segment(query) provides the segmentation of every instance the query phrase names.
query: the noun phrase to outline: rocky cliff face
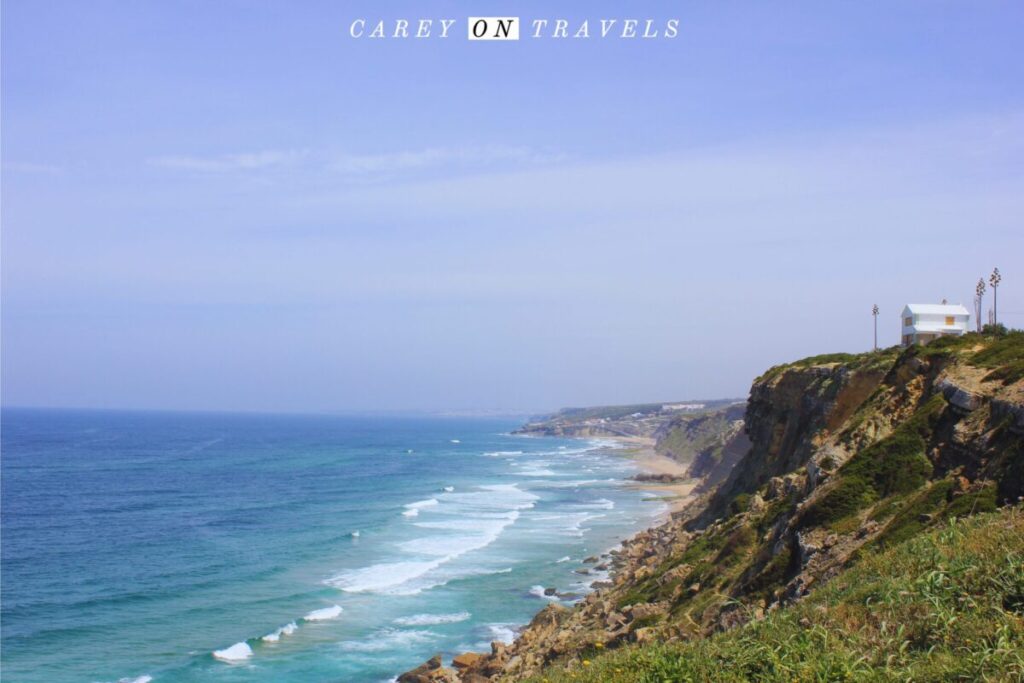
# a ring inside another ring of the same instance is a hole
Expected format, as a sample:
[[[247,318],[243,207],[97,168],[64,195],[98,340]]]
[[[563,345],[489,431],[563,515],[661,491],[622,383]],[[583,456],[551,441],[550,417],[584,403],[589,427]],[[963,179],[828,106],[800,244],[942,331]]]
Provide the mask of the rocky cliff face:
[[[844,423],[878,386],[886,375],[886,359],[870,359],[864,364],[829,362],[830,355],[819,360],[812,358],[797,364],[772,369],[753,383],[744,418],[744,427],[750,447],[740,458],[698,519],[703,524],[721,516],[735,496],[756,491],[773,477],[782,476],[800,469],[821,446],[826,432]]]
[[[701,481],[696,491],[703,492],[712,490],[725,480],[737,462],[748,452],[750,445],[744,426],[744,404],[736,403],[717,411],[695,416],[678,416],[669,421],[655,433],[657,451],[681,462],[689,462],[688,477]]]
[[[512,645],[493,644],[491,652],[472,660],[453,680],[523,680],[550,666],[574,667],[602,650],[624,644],[696,639],[745,623],[807,594],[818,584],[839,574],[865,554],[895,544],[947,519],[987,511],[1024,496],[1024,333],[995,337],[970,335],[921,348],[813,358],[770,370],[754,382],[745,413],[745,434],[750,444],[724,482],[713,493],[661,527],[640,534],[604,559],[615,567],[612,585],[600,588],[572,608],[554,605],[541,612]]]

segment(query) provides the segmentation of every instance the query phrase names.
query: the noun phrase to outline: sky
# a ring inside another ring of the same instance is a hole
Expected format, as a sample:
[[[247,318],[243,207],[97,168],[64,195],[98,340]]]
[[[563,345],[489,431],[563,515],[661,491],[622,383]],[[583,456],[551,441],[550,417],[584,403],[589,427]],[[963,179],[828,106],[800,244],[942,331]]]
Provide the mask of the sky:
[[[752,379],[772,365],[820,353],[871,349],[873,304],[879,304],[879,344],[899,342],[899,311],[907,302],[971,302],[976,281],[1000,267],[999,319],[1024,328],[1024,5],[1018,2],[473,2],[288,2],[281,0],[35,2],[4,0],[2,24],[2,402],[9,406],[266,411],[543,411],[556,407],[746,396]],[[469,42],[463,36],[466,15],[597,22],[603,18],[680,19],[676,39],[522,39],[517,42]],[[353,40],[348,26],[357,19],[458,19],[448,40]]]

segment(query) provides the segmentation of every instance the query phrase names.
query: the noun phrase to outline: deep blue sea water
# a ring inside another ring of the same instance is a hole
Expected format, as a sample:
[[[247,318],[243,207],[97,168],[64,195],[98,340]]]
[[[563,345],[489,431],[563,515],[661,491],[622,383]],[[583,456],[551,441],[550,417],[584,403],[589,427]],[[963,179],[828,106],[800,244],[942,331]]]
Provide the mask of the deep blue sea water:
[[[664,506],[623,483],[635,467],[605,442],[511,436],[514,420],[3,410],[2,419],[2,678],[6,682],[175,681],[386,681],[435,654],[488,649],[490,640],[508,639],[546,603],[542,586],[578,595],[597,577],[574,574],[584,557],[608,549],[664,512]]]

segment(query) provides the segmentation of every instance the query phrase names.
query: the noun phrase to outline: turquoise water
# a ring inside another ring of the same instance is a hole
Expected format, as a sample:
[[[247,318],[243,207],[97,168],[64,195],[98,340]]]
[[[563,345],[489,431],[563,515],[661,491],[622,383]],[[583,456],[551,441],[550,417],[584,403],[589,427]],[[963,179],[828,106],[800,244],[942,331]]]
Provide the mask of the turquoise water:
[[[385,681],[434,654],[488,649],[491,640],[507,640],[547,602],[541,587],[557,587],[570,601],[598,577],[575,574],[583,557],[608,549],[664,511],[662,504],[642,501],[645,494],[622,485],[635,468],[607,443],[509,435],[517,421],[493,420],[40,411],[4,409],[2,417],[2,673],[4,681]]]

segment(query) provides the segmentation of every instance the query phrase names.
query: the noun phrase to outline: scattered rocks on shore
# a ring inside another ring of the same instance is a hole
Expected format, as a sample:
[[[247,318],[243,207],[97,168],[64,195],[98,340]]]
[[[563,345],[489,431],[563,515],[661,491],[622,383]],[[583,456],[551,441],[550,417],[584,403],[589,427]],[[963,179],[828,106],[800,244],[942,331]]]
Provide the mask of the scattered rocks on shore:
[[[683,482],[687,480],[686,478],[666,473],[655,474],[651,473],[641,473],[632,477],[633,481],[648,483],[670,484]]]
[[[454,670],[442,667],[442,656],[438,654],[432,657],[426,662],[418,667],[402,674],[398,678],[398,683],[459,683],[459,677]]]

